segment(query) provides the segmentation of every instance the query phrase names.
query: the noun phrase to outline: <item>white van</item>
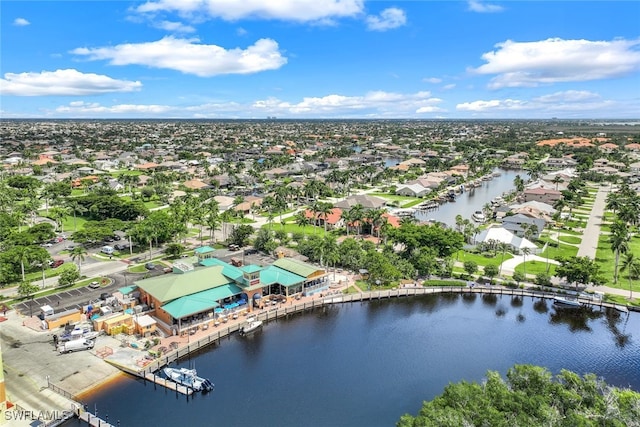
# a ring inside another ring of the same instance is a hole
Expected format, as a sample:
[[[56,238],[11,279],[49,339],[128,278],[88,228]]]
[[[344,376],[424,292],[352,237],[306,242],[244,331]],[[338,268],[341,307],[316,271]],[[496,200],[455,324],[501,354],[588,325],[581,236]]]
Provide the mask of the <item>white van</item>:
[[[114,248],[111,246],[104,246],[101,248],[101,252],[108,255],[112,255],[114,252]]]
[[[88,350],[93,348],[95,344],[94,340],[84,339],[74,339],[76,340],[69,341],[62,344],[58,347],[58,350],[61,354],[73,352],[73,351]]]

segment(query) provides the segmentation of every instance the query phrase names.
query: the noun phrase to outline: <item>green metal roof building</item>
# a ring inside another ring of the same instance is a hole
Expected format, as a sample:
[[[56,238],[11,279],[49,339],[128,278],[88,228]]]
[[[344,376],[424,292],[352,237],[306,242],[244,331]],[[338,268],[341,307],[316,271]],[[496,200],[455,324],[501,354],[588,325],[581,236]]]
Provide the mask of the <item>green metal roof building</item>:
[[[200,267],[193,268],[182,260],[175,263],[173,273],[136,281],[134,284],[140,292],[142,302],[154,309],[156,318],[160,320],[160,326],[178,325],[179,330],[186,319],[191,321],[211,317],[218,311],[230,310],[241,308],[248,299],[258,299],[265,295],[278,294],[289,296],[299,293],[316,291],[319,285],[328,286],[327,276],[325,271],[303,262],[289,259],[279,259],[272,265],[264,267],[256,265],[248,265],[237,267],[213,257],[199,260]],[[247,307],[251,309],[251,302]],[[205,249],[204,253],[211,252]]]

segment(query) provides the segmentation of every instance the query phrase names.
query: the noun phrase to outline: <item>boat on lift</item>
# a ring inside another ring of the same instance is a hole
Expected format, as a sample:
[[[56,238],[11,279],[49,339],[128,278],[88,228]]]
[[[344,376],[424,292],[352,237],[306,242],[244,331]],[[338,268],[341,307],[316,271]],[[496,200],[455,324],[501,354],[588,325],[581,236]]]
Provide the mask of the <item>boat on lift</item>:
[[[178,384],[189,388],[197,392],[201,391],[206,392],[213,390],[214,386],[210,380],[198,376],[195,369],[181,368],[173,368],[167,367],[162,370],[168,379]]]

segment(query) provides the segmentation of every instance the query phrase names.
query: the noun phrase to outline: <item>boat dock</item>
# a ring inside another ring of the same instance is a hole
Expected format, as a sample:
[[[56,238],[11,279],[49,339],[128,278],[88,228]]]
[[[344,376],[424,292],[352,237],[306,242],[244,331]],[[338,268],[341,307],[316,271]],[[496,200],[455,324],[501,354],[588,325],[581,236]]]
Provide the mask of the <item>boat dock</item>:
[[[78,416],[78,418],[86,423],[90,426],[95,427],[115,427],[115,426],[100,418],[87,411],[82,411]]]
[[[194,391],[190,388],[176,383],[166,378],[161,377],[151,372],[144,373],[144,378],[149,381],[167,388],[168,389],[184,395],[191,395]]]

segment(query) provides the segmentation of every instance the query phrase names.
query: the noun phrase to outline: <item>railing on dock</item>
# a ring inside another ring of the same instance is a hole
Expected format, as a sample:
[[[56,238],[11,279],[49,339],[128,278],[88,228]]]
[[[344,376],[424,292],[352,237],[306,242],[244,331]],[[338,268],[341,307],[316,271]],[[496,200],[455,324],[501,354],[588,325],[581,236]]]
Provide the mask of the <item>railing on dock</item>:
[[[472,287],[466,286],[430,286],[424,287],[418,286],[384,290],[368,291],[348,294],[338,293],[333,293],[308,301],[298,303],[294,300],[276,307],[251,312],[251,316],[266,322],[298,313],[323,307],[327,305],[423,295],[438,294],[485,294],[552,299],[565,294],[545,291],[497,286],[485,286],[477,285]],[[156,381],[152,380],[153,373],[175,361],[205,347],[217,343],[223,338],[228,337],[242,327],[242,323],[235,323],[228,326],[222,325],[217,327],[204,337],[167,352],[149,363],[139,370],[135,370],[129,367],[117,365],[120,369],[131,374],[162,385]],[[622,306],[612,303],[584,298],[578,300],[584,305],[623,310]]]

